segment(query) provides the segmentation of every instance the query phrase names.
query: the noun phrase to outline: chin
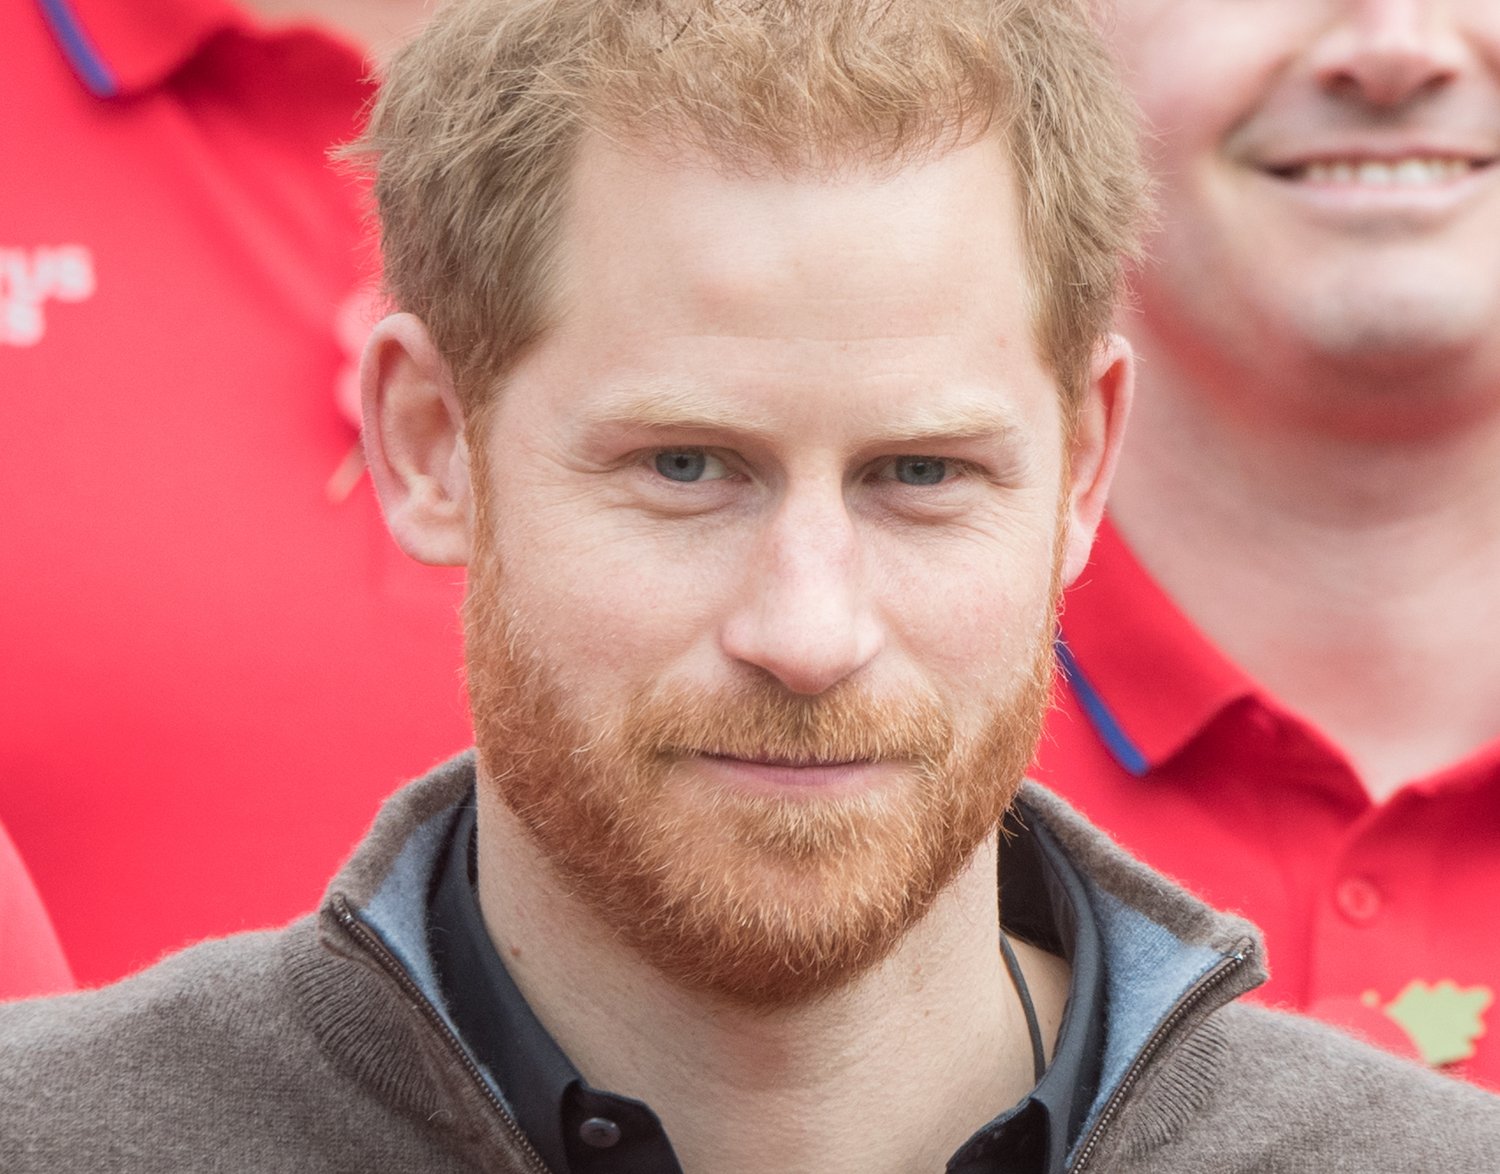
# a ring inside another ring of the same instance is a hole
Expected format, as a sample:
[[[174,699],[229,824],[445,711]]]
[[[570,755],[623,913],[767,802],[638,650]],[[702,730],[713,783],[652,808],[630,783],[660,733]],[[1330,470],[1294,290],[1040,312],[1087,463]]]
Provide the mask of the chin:
[[[1462,362],[1490,337],[1498,317],[1489,307],[1479,308],[1474,300],[1443,296],[1429,290],[1374,290],[1367,287],[1364,291],[1346,289],[1319,297],[1300,321],[1288,321],[1288,336],[1302,338],[1309,354],[1362,376],[1412,376],[1425,371],[1436,372]]]

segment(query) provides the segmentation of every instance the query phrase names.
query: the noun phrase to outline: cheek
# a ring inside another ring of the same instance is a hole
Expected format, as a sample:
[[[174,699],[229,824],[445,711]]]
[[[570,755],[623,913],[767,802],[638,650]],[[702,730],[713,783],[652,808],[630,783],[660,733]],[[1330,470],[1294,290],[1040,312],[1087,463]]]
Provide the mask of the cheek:
[[[570,499],[525,518],[512,516],[498,535],[506,594],[567,674],[577,667],[579,687],[588,692],[591,682],[603,682],[616,692],[657,676],[710,640],[712,627],[732,583],[732,557],[724,540],[690,533],[693,527],[649,528],[617,511],[592,512]]]
[[[1152,138],[1147,149],[1163,162],[1217,146],[1271,97],[1290,64],[1315,40],[1323,6],[1320,0],[1268,0],[1258,3],[1234,3],[1223,0],[1182,0],[1176,3],[1132,4],[1127,0],[1111,33],[1115,52]]]
[[[1195,118],[1213,106],[1213,95],[1221,91],[1204,83],[1226,64],[1216,59],[1224,54],[1215,29],[1227,22],[1205,22],[1193,0],[1179,3],[1152,3],[1124,0],[1109,30],[1114,53],[1126,81],[1147,122],[1154,130],[1180,129],[1190,124],[1189,113]]]
[[[968,544],[906,562],[887,577],[880,607],[893,648],[945,693],[951,691],[993,693],[1009,689],[1017,673],[1028,667],[1038,640],[1050,640],[1052,617],[1051,602],[1056,534],[1050,513],[1045,524],[1038,519],[1032,525]]]

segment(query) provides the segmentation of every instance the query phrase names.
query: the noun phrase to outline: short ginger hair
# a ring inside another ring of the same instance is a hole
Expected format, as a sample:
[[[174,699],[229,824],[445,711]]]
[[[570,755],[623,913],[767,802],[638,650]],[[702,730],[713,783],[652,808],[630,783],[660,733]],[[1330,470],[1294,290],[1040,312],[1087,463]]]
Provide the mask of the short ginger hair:
[[[1085,386],[1094,347],[1108,330],[1125,263],[1136,251],[1145,199],[1133,114],[1081,0],[452,0],[392,62],[362,138],[348,152],[372,162],[387,288],[396,306],[422,317],[451,370],[465,411],[476,416],[522,353],[549,326],[551,261],[577,145],[588,130],[638,142],[680,144],[734,167],[800,172],[873,164],[895,165],[991,135],[1009,152],[1016,177],[1036,346],[1072,404]]]

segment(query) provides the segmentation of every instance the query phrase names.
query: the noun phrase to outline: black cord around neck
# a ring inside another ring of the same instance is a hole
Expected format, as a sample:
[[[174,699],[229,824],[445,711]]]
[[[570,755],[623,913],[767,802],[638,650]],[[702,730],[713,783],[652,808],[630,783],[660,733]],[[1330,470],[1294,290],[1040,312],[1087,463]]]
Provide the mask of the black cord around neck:
[[[1019,961],[1005,933],[1001,930],[1000,937],[1001,952],[1027,1022],[1033,1056],[1034,1078],[1039,1083],[1046,1069],[1046,1055],[1039,1020]]]

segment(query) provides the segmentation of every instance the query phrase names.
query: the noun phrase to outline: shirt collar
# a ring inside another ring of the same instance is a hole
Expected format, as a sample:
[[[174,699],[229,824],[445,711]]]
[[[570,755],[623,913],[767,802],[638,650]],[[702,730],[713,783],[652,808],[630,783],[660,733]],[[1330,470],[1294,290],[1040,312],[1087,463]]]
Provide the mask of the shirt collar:
[[[1074,863],[1051,833],[1017,804],[1007,815],[1000,853],[1000,921],[1008,933],[1068,959],[1071,969],[1070,991],[1048,1070],[1027,1096],[979,1130],[950,1160],[947,1174],[998,1174],[1015,1169],[1060,1174],[1094,1103],[1102,1072],[1106,1001],[1102,935],[1083,880]]]
[[[1048,1069],[1029,1095],[979,1130],[950,1160],[948,1174],[994,1174],[1013,1169],[1059,1174],[1095,1099],[1102,1063],[1105,997],[1102,938],[1082,878],[1066,853],[1045,827],[1031,826],[1013,812],[1005,836],[1000,879],[1001,908],[1007,932],[1070,958],[1072,979],[1067,1008]],[[654,1114],[642,1103],[589,1088],[532,1011],[508,973],[486,930],[473,885],[472,854],[475,815],[471,798],[456,821],[429,904],[429,937],[442,994],[462,1038],[494,1079],[535,1148],[553,1170],[579,1172],[578,1151],[564,1122],[585,1112],[579,1107],[609,1105],[610,1114],[630,1113],[641,1126],[632,1132],[655,1153],[648,1169],[675,1169],[669,1144]],[[629,1160],[609,1168],[631,1169]]]
[[[215,33],[227,28],[249,26],[249,18],[227,0],[36,0],[60,48],[82,83],[97,97],[110,98],[139,92],[161,83],[196,54]]]
[[[585,1174],[598,1169],[627,1172],[639,1169],[664,1174],[680,1169],[658,1118],[643,1102],[591,1088],[536,1016],[514,982],[488,935],[474,885],[474,846],[476,813],[471,796],[459,815],[443,857],[429,907],[429,940],[440,986],[461,1038],[495,1081],[519,1125],[550,1170],[563,1174]],[[601,1120],[616,1128],[618,1139],[603,1152],[582,1142],[579,1129],[585,1122]]]
[[[197,55],[219,34],[230,32],[262,38],[290,31],[292,27],[271,29],[231,0],[35,0],[61,51],[85,87],[98,98],[115,98],[140,93],[163,83]]]
[[[1099,530],[1089,563],[1075,585],[1066,593],[1058,649],[1060,664],[1078,702],[1117,761],[1131,774],[1141,776],[1174,755],[1231,703],[1257,694],[1255,683],[1221,653],[1176,606],[1131,552],[1107,518]]]

